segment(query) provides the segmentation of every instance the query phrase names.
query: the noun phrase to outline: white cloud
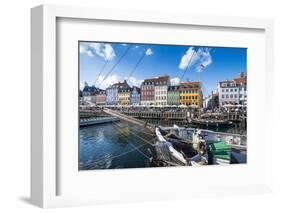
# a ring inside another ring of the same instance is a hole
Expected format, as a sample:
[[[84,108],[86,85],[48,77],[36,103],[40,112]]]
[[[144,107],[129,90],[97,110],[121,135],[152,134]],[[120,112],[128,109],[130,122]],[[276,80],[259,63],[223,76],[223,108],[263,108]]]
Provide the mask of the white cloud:
[[[84,44],[80,44],[80,53],[82,54],[86,54],[90,57],[94,57],[94,55],[91,50],[88,49],[87,45]]]
[[[94,54],[103,58],[106,60],[113,60],[116,55],[114,50],[110,44],[98,43],[86,42],[88,43],[81,43],[80,46],[80,53],[84,53],[91,57],[95,55]]]
[[[145,53],[145,55],[149,56],[152,55],[153,55],[152,49],[150,48],[148,48]]]
[[[212,57],[210,53],[211,49],[209,48],[200,48],[196,51],[195,49],[194,51],[194,47],[190,47],[182,57],[179,66],[179,68],[183,70],[187,68],[187,66],[191,66],[195,65],[198,72],[202,72],[201,71],[212,63]]]
[[[120,80],[119,76],[115,75],[110,75],[105,79],[103,78],[106,76],[99,76],[96,83],[97,86],[102,89],[105,89],[115,83],[118,83]]]
[[[120,82],[123,82],[124,80],[128,80],[127,81],[130,86],[135,86],[139,87],[143,81],[144,80],[140,80],[134,77],[127,77],[123,78],[117,75],[109,75],[104,81],[104,76],[99,76],[98,80],[97,78],[96,86],[100,88],[101,89],[105,89],[113,84]]]
[[[179,68],[183,70],[186,69],[189,64],[191,65],[191,64],[194,60],[194,58],[196,54],[196,52],[193,47],[190,47],[182,57],[179,65]]]
[[[180,82],[180,78],[176,77],[174,78],[173,78],[169,81],[171,81],[171,85],[174,86],[180,85],[179,84]]]
[[[104,76],[99,76],[97,80],[96,85],[97,86],[102,89],[105,89],[110,86],[114,84],[119,82],[123,82],[124,80],[125,79],[130,86],[140,86],[143,80],[140,80],[134,77],[123,77],[116,75],[110,75],[105,79],[104,80]]]
[[[95,54],[105,59],[105,60],[109,60],[109,61],[113,59],[116,55],[114,50],[110,44],[98,43],[90,43],[89,46],[89,48],[93,50]]]
[[[126,77],[125,78],[130,86],[135,86],[140,87],[140,86],[143,81],[143,80],[136,79],[135,77],[128,77],[130,78]]]
[[[208,66],[212,63],[212,58],[210,52],[211,49],[209,48],[199,48],[197,52],[198,58],[199,58],[198,60],[199,62],[196,68],[197,70],[197,72],[201,72]]]

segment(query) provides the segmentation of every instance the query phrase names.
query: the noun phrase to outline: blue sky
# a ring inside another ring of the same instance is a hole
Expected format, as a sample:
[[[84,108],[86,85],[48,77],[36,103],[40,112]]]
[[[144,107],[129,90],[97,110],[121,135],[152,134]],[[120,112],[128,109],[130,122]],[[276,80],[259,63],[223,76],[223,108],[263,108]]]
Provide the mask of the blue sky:
[[[119,81],[127,80],[131,86],[134,85],[139,86],[144,79],[165,75],[169,75],[174,85],[178,84],[184,72],[185,72],[182,82],[189,80],[194,81],[202,80],[204,97],[217,87],[217,83],[223,80],[237,78],[241,72],[247,73],[247,50],[244,48],[213,47],[184,46],[148,44],[105,43],[89,42],[79,42],[80,54],[80,88],[82,89],[85,81],[90,85],[94,84],[98,87],[104,89],[110,85]],[[131,76],[129,76],[138,62],[139,64]]]

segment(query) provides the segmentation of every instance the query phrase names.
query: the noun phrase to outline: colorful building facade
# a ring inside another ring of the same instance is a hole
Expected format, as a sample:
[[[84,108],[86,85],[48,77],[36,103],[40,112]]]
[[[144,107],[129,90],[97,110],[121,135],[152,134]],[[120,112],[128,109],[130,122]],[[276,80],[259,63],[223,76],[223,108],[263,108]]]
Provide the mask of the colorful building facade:
[[[112,85],[106,89],[106,101],[107,105],[117,105],[118,103],[118,93],[120,89],[124,89],[129,88],[129,84],[128,86],[126,79],[124,82],[119,82]]]
[[[122,88],[124,89],[119,89],[118,94],[118,105],[130,105],[131,93],[131,88]]]
[[[179,101],[181,105],[192,106],[202,107],[202,100],[203,96],[200,82],[183,82],[185,83],[180,83],[179,94]]]
[[[100,90],[94,86],[89,86],[87,82],[86,81],[83,89],[81,92],[82,101],[86,102],[87,103],[96,103],[96,95]]]
[[[130,101],[131,105],[140,105],[141,96],[140,89],[139,87],[132,86],[134,87],[131,89],[131,94]]]
[[[243,72],[241,73],[239,77],[232,80],[228,80],[222,81],[218,83],[219,103],[220,106],[227,105],[235,105],[239,104],[242,105],[246,105],[247,103],[247,79]]]
[[[141,87],[141,104],[144,105],[166,105],[167,103],[167,89],[170,84],[170,80],[169,76],[160,76],[160,77],[149,79],[145,79],[142,84]]]
[[[156,79],[145,79],[141,86],[141,104],[144,105],[150,105],[154,104],[155,98],[155,89],[154,80]]]
[[[170,86],[170,80],[169,76],[164,76],[162,77],[158,77],[155,81],[155,100],[154,104],[160,106],[168,105],[167,104],[167,96],[168,86]]]
[[[106,91],[104,90],[100,90],[96,95],[96,105],[106,105],[106,99],[107,95],[106,97]]]
[[[179,90],[179,86],[170,86],[168,87],[167,96],[167,104],[170,105],[178,105],[180,104],[179,99],[180,95],[179,97],[180,92]]]

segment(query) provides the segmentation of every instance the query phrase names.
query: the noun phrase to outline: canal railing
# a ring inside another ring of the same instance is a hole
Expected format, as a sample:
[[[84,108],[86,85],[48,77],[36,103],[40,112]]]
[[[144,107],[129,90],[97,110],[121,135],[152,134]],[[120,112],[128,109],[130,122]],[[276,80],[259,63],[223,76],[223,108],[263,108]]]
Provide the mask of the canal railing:
[[[82,119],[80,119],[80,127],[88,126],[93,125],[106,123],[113,122],[121,120],[120,119],[116,117],[100,117],[98,118]]]
[[[190,118],[190,112],[178,111],[180,112],[168,112],[170,111],[163,112],[159,111],[151,112],[147,112],[144,111],[140,112],[124,112],[124,114],[137,118],[139,117],[142,118],[162,119],[182,120],[186,120],[189,116]]]

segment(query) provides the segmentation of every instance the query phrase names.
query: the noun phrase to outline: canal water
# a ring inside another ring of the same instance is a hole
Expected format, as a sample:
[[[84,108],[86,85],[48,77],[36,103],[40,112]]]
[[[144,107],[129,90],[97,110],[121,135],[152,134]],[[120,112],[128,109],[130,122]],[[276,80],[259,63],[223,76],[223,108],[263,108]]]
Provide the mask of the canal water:
[[[130,124],[124,121],[116,122],[96,125],[80,128],[80,153],[79,170],[105,169],[132,168],[152,167],[150,159],[152,147],[150,144],[154,138],[151,133],[144,129],[130,123]]]
[[[149,131],[138,126],[124,121],[119,121],[111,123],[101,124],[85,127],[80,127],[79,161],[79,169],[82,170],[105,169],[130,168],[137,168],[152,167],[153,165],[149,158],[152,157],[153,149],[150,143],[154,141],[154,136]],[[210,130],[242,134],[246,134],[246,129],[236,125],[231,126],[216,129],[209,128]],[[157,120],[148,120],[148,122],[164,126],[172,126],[174,123],[180,126],[185,126],[187,125],[176,121],[169,122],[161,121],[161,123],[155,123]],[[195,125],[190,127],[196,127]]]

